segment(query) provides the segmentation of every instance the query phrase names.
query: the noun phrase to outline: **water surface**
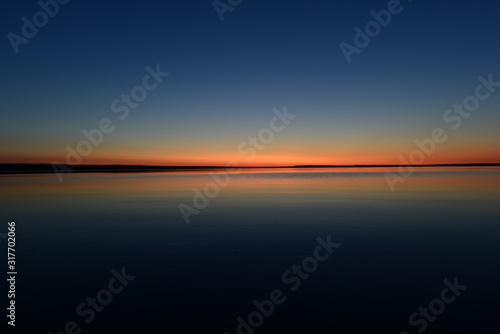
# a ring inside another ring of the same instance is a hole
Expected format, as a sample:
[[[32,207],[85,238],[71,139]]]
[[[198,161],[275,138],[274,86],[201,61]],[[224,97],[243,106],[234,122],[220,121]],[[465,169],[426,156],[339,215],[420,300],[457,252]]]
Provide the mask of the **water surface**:
[[[499,310],[500,208],[500,168],[420,168],[391,192],[383,175],[388,169],[336,169],[272,169],[250,170],[228,176],[230,181],[187,225],[178,208],[180,202],[193,206],[194,189],[202,190],[214,180],[210,172],[179,172],[67,174],[61,184],[50,174],[0,176],[2,218],[17,222],[18,264],[18,328],[31,331],[59,333],[70,319],[82,325],[82,333],[145,333],[159,327],[165,332],[206,333],[236,333],[237,316],[245,317],[255,309],[251,301],[267,299],[272,289],[282,289],[288,298],[254,333],[398,333],[404,330],[415,334],[417,328],[408,324],[408,316],[441,295],[444,279],[458,278],[468,289],[427,327],[426,333],[481,333],[498,326],[495,320]],[[88,325],[75,312],[77,305],[107,286],[111,270],[124,268],[137,277]],[[312,254],[319,238],[329,236],[342,246],[293,292],[281,280],[282,273]]]

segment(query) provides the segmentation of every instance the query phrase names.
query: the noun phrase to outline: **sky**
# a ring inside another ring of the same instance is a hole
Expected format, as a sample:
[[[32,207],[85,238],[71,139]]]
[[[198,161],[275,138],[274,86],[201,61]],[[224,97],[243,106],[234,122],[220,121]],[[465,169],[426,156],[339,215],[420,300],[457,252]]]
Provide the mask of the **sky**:
[[[1,3],[0,26],[4,35],[0,47],[1,130],[0,135],[0,163],[127,164],[160,165],[224,165],[230,161],[249,166],[280,166],[304,164],[399,164],[402,160],[412,158],[427,164],[450,163],[500,163],[500,87],[481,87],[482,100],[474,99],[481,78],[500,83],[499,3],[492,1],[454,1],[404,0],[396,7],[385,1],[339,0],[284,1],[244,0],[219,14],[211,0],[179,1],[73,1],[58,5],[58,11],[44,22],[39,2],[21,0]],[[356,26],[364,33],[367,24],[375,19],[370,11],[378,11],[394,9],[389,23],[372,33],[369,44],[352,53],[348,62],[340,46],[343,42],[355,47]],[[467,100],[480,102],[469,112],[446,114],[448,109]],[[35,35],[27,39],[22,30],[26,21],[33,24],[34,14],[40,24]],[[142,98],[132,107],[119,99],[134,91]],[[101,131],[92,144],[81,131]],[[285,110],[294,118],[272,120]],[[443,129],[438,143],[432,139],[434,129]],[[427,143],[427,152],[416,144],[416,140]],[[272,122],[279,131],[269,130]],[[253,145],[249,135],[257,138]]]

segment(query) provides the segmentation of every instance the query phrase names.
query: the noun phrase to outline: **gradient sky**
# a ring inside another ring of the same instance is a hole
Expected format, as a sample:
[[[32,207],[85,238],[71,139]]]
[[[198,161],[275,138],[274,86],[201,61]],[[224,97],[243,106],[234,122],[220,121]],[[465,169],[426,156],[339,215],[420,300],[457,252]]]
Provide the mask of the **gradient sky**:
[[[460,103],[475,91],[479,75],[500,81],[499,4],[494,1],[438,1],[424,0],[402,1],[403,9],[348,65],[339,47],[342,41],[353,44],[355,26],[362,27],[373,19],[369,11],[387,9],[387,1],[320,0],[294,1],[245,0],[221,22],[210,0],[182,1],[135,1],[111,2],[74,0],[60,7],[58,12],[16,55],[6,35],[10,32],[21,34],[22,16],[30,18],[40,9],[36,1],[9,1],[2,4],[0,25],[4,35],[0,48],[1,104],[0,163],[65,163],[67,145],[74,148],[83,139],[82,130],[96,128],[102,118],[110,118],[116,127],[81,163],[100,164],[220,165],[234,159],[244,165],[342,164],[398,164],[400,155],[407,157],[416,147],[413,140],[428,138],[435,127],[444,128],[449,137],[424,163],[500,162],[500,87],[455,131],[443,119],[443,113],[455,103]],[[142,82],[147,67],[157,65],[170,75],[121,121],[110,107],[112,102]],[[237,150],[239,144],[269,125],[273,108],[282,109],[298,116],[251,161]]]

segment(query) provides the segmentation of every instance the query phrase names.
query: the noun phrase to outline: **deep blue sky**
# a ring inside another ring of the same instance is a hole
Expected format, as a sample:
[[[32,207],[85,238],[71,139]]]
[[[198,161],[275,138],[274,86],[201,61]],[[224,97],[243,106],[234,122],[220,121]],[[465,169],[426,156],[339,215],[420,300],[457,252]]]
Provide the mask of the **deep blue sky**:
[[[401,147],[409,148],[414,139],[423,136],[441,124],[443,111],[475,91],[477,76],[491,73],[500,80],[499,55],[500,5],[493,1],[437,1],[423,0],[403,1],[404,10],[358,55],[348,65],[338,46],[341,41],[353,43],[355,25],[362,27],[372,19],[369,11],[386,9],[387,1],[281,1],[245,0],[220,22],[211,1],[73,1],[59,8],[59,13],[26,45],[21,45],[19,54],[15,54],[6,36],[10,32],[20,33],[22,16],[30,18],[39,8],[36,1],[7,1],[2,4],[0,24],[5,38],[0,44],[1,64],[2,161],[23,159],[41,161],[42,157],[30,158],[33,152],[44,152],[50,159],[64,157],[66,145],[74,145],[82,138],[81,129],[94,127],[102,117],[117,118],[110,110],[110,102],[140,83],[145,73],[144,67],[158,65],[171,75],[130,114],[94,153],[95,160],[114,151],[111,161],[123,162],[118,157],[125,152],[140,159],[156,155],[164,159],[183,155],[230,154],[242,139],[264,127],[271,116],[271,110],[286,105],[291,112],[300,115],[276,144],[273,154],[300,155],[316,152],[314,157],[345,154],[345,147],[363,157],[363,143],[377,141],[381,146],[396,142],[393,152],[388,146],[381,150],[396,158]],[[500,92],[488,99],[448,145],[451,151],[466,142],[465,147],[479,145],[498,146]]]

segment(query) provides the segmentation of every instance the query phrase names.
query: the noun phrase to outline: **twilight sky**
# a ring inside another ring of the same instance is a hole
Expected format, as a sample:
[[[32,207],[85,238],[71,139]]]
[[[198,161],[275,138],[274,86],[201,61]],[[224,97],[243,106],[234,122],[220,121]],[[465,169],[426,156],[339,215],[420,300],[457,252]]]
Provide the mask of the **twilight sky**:
[[[479,89],[482,94],[490,93],[456,129],[458,113],[448,114],[448,122],[443,119],[446,110],[476,94],[480,76],[500,82],[500,19],[500,5],[495,1],[458,1],[404,0],[390,22],[348,63],[339,46],[342,41],[354,45],[355,26],[364,31],[366,24],[374,19],[369,11],[387,10],[388,1],[338,0],[284,1],[244,0],[220,20],[211,0],[179,1],[72,1],[59,7],[59,12],[15,53],[8,36],[10,31],[22,37],[23,16],[33,23],[33,15],[41,9],[37,1],[4,1],[0,15],[4,37],[0,45],[1,105],[0,162],[66,163],[67,147],[77,150],[77,144],[86,139],[81,130],[98,128],[102,119],[110,118],[114,130],[104,134],[100,144],[92,145],[90,153],[81,157],[81,164],[221,165],[233,159],[245,165],[343,164],[398,164],[400,155],[406,158],[418,147],[413,141],[428,139],[435,128],[442,128],[449,139],[436,145],[435,152],[426,157],[425,163],[500,162],[500,87]],[[251,159],[239,148],[250,149],[247,137],[257,135],[274,117],[273,109],[283,110],[284,106],[295,118]],[[151,87],[145,98],[122,119],[125,112],[113,112],[127,104],[120,101],[122,94],[130,94],[158,64],[161,71],[170,73],[158,82],[151,76],[145,83]]]

